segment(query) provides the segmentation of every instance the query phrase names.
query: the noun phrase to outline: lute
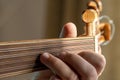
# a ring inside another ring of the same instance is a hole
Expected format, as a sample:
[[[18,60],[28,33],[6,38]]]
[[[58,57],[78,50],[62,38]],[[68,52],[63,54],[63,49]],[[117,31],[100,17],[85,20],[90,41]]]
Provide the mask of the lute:
[[[82,19],[85,23],[85,33],[82,35],[76,38],[68,38],[50,39],[30,40],[19,41],[1,42],[0,43],[0,78],[1,78],[18,75],[21,74],[28,73],[40,70],[46,69],[46,67],[41,63],[39,59],[40,55],[44,52],[48,52],[54,55],[56,55],[64,51],[69,52],[74,54],[85,50],[98,52],[98,45],[100,45],[100,44],[110,40],[111,32],[111,25],[108,23],[100,23],[99,19],[100,15],[100,13],[102,10],[102,4],[100,0],[93,0],[88,3],[88,8],[84,11],[82,15]]]

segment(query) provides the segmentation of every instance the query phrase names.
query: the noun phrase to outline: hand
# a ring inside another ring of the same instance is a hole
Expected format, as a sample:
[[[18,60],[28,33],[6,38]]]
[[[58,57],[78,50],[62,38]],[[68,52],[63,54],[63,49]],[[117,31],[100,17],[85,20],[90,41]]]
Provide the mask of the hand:
[[[50,80],[48,79],[53,80],[97,80],[99,76],[102,72],[104,70],[105,64],[106,62],[104,57],[101,53],[101,50],[99,54],[93,53],[95,52],[89,52],[85,51],[80,53],[76,54],[73,54],[65,52],[62,52],[58,57],[58,58],[48,53],[43,53],[40,58],[41,62],[47,66],[50,70],[45,70],[47,71],[43,72],[43,75],[41,72],[41,77],[38,78],[41,80]],[[73,23],[67,23],[64,27],[64,31],[62,32],[64,32],[63,36],[65,37],[69,37],[70,38],[75,37],[77,36],[77,32],[76,27]]]

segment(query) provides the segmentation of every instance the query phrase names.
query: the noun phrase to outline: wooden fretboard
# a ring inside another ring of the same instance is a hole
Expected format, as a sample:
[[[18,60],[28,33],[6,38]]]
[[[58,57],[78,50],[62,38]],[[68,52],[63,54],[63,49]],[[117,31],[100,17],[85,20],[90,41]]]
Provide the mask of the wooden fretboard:
[[[68,38],[54,39],[50,39],[34,40],[21,41],[9,42],[1,42],[0,45],[0,78],[9,77],[7,76],[12,76],[20,74],[29,73],[35,71],[41,70],[47,68],[42,64],[41,63],[39,57],[43,52],[48,52],[52,54],[56,55],[61,52],[64,51],[65,51],[75,54],[73,53],[78,53],[84,50],[96,51],[95,50],[95,38],[93,37],[80,37],[76,38]]]

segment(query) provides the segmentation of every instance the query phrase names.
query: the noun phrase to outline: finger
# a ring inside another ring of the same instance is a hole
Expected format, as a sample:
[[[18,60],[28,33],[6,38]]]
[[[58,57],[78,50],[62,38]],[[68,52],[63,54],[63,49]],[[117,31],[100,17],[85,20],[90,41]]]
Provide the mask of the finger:
[[[65,80],[76,80],[77,76],[65,63],[58,58],[48,53],[43,53],[45,54],[42,54],[40,58],[42,63],[44,64],[49,68],[62,79]],[[71,75],[71,76],[70,77],[70,75]]]
[[[92,52],[81,52],[79,55],[81,56],[91,64],[96,68],[98,75],[100,75],[104,69],[106,62],[105,57],[103,55],[94,53]]]
[[[47,80],[54,74],[49,70],[44,70],[40,71],[40,73],[38,79],[39,80]]]
[[[93,66],[80,56],[76,54],[65,53],[61,53],[59,57],[61,58],[59,59],[61,59],[70,66],[73,67],[71,68],[75,70],[75,72],[77,72],[79,76],[81,76],[82,79],[80,80],[97,80],[97,74],[96,70]]]
[[[54,75],[50,77],[50,80],[62,80],[57,76]]]
[[[66,24],[65,24],[61,32],[60,37],[70,38],[78,36],[77,35],[77,30],[75,24],[74,24],[70,22]]]

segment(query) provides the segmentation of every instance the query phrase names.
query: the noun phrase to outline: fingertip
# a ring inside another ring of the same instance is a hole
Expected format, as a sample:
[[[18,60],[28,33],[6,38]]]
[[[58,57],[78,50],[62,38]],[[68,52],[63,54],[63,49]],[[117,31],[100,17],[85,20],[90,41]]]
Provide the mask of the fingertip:
[[[77,35],[77,29],[75,24],[71,22],[68,22],[68,23],[64,25],[63,30],[63,36],[66,38],[70,38],[78,36]]]
[[[106,60],[104,55],[100,54],[97,54],[93,52],[89,52],[86,51],[82,52],[78,55],[80,55],[82,57],[95,67],[97,71],[98,75],[102,75],[100,74],[102,73],[104,69],[106,64]]]
[[[49,53],[45,52],[46,53],[42,53],[40,57],[40,61],[44,63],[46,63],[50,56]]]
[[[64,27],[71,26],[77,27],[76,26],[74,23],[70,22],[69,22],[65,24]]]

